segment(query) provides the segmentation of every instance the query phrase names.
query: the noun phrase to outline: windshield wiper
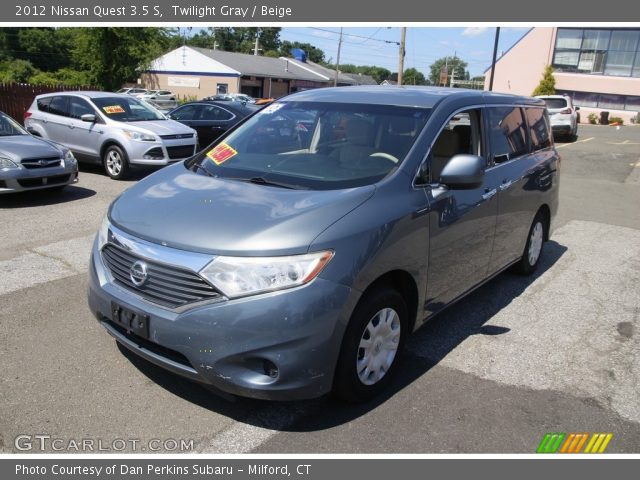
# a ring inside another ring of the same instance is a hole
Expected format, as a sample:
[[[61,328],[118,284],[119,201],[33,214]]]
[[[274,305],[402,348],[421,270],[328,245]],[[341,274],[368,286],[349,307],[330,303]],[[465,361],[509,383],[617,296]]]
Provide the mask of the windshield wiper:
[[[262,177],[253,177],[245,181],[259,185],[272,186],[289,189],[300,189],[301,187],[297,185],[292,185],[283,183],[275,182],[268,180]]]
[[[206,175],[212,177],[217,177],[205,167],[199,163],[194,163],[193,166],[194,167],[197,169],[195,170],[199,169],[205,172]]]

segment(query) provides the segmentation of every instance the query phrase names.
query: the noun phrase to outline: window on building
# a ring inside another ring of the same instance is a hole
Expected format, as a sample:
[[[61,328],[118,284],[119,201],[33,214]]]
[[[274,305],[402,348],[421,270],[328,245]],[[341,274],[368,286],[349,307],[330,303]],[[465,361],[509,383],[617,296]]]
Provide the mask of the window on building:
[[[228,92],[228,84],[226,83],[218,83],[217,86],[217,93],[218,95],[227,94]]]
[[[553,66],[557,71],[618,76],[640,76],[640,30],[628,29],[589,29],[559,28],[557,32],[555,49],[553,59]]]
[[[561,90],[556,91],[560,95],[566,95],[571,97],[575,106],[596,108],[616,110],[623,110],[635,112],[640,111],[640,96],[607,94],[603,93],[583,92],[576,92]]]

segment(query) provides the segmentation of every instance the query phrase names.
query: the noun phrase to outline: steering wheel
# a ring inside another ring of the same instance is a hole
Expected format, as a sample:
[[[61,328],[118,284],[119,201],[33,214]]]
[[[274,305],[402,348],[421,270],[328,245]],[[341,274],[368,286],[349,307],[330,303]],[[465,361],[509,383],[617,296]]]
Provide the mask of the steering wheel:
[[[399,159],[396,157],[388,153],[384,152],[376,152],[369,155],[371,157],[378,157],[383,158],[392,162],[396,164],[399,163]]]

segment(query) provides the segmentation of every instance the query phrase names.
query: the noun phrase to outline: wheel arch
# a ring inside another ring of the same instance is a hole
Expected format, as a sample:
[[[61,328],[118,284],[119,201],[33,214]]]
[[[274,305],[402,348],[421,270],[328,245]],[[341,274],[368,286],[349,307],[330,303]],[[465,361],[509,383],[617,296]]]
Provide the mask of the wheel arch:
[[[419,293],[417,283],[412,275],[407,270],[397,269],[385,273],[381,275],[368,285],[361,295],[361,299],[365,297],[367,293],[379,287],[386,286],[395,289],[402,295],[407,307],[408,319],[408,331],[412,332],[415,326],[417,317]]]

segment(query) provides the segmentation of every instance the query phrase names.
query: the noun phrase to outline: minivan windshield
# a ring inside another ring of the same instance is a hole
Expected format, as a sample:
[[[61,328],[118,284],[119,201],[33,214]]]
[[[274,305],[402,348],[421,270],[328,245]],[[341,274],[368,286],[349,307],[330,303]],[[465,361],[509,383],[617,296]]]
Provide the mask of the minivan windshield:
[[[276,186],[320,190],[347,188],[375,183],[396,169],[401,163],[426,123],[430,112],[428,108],[347,103],[309,102],[282,101],[268,105],[227,136],[186,162],[186,166],[199,174]]]
[[[21,127],[17,122],[7,115],[1,112],[0,113],[0,137],[24,135],[28,135],[28,132]]]
[[[148,121],[159,120],[166,120],[163,114],[153,108],[146,103],[140,101],[134,97],[118,96],[112,97],[104,97],[92,98],[91,100],[106,117],[112,120],[126,122]]]

